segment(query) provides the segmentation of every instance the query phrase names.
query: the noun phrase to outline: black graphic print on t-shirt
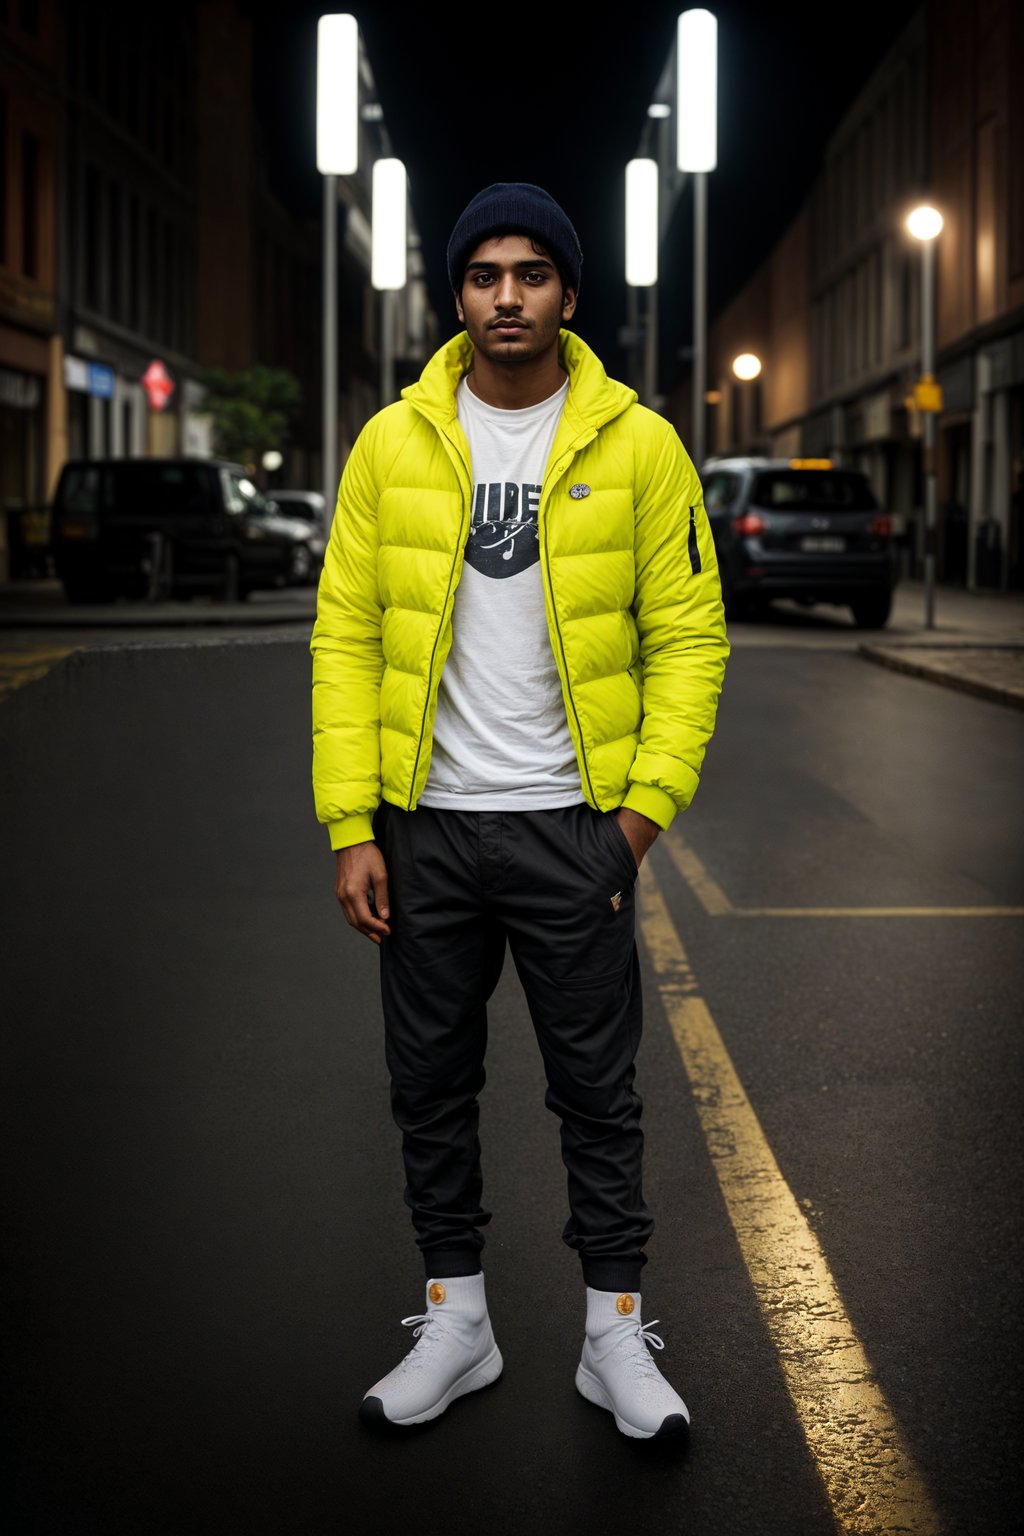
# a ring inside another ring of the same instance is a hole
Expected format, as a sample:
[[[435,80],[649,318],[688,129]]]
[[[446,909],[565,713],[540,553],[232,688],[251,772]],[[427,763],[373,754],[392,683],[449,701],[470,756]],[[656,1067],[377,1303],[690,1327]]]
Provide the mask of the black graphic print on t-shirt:
[[[539,559],[538,516],[541,486],[527,483],[477,483],[475,490],[470,532],[465,553],[466,562],[483,575],[498,579],[514,575],[528,568]]]

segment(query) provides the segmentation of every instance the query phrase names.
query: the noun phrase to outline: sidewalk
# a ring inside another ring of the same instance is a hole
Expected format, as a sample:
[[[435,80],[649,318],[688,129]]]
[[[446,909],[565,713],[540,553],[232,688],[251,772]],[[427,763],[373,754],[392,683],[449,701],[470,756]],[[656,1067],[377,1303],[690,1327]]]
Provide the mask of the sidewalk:
[[[1024,709],[1024,593],[971,592],[939,586],[935,592],[935,628],[925,628],[925,591],[922,583],[905,581],[897,588],[894,612],[888,628],[858,645],[859,654],[875,663],[998,702]]]

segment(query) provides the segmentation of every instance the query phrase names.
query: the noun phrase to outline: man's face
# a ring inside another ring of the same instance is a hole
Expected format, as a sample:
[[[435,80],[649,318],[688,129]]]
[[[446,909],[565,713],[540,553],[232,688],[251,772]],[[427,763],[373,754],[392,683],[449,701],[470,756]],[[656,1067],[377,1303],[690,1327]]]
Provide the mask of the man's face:
[[[457,313],[476,349],[493,362],[511,364],[531,360],[549,350],[556,342],[560,326],[570,319],[576,307],[575,293],[568,288],[563,296],[562,280],[552,259],[526,236],[509,235],[485,240],[472,252],[466,267],[461,292],[456,298]]]

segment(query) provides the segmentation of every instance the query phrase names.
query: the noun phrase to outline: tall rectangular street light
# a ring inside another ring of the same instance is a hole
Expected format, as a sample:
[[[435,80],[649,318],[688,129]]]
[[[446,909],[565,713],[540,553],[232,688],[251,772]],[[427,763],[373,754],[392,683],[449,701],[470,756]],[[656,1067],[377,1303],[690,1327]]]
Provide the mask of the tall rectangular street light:
[[[935,380],[935,241],[943,226],[942,214],[927,204],[914,209],[907,218],[907,229],[920,242],[922,255],[921,288],[921,376],[914,390],[914,404],[924,415],[924,452],[923,459],[925,502],[925,623],[927,628],[935,628],[935,553],[937,522],[936,457],[937,416],[942,404],[942,392]]]
[[[648,289],[645,335],[645,369],[644,388],[645,404],[653,410],[657,384],[657,306],[656,302],[658,275],[658,191],[659,169],[656,160],[645,158],[634,158],[626,166],[626,283],[631,287]]]
[[[358,167],[358,26],[353,14],[328,14],[319,18],[317,36],[317,168],[323,177],[323,358],[322,481],[328,519],[332,520],[338,492],[337,435],[337,176],[354,174]]]
[[[394,313],[391,294],[405,287],[407,279],[407,178],[404,163],[395,158],[380,158],[373,164],[372,182],[371,282],[381,294],[381,405],[386,406],[394,400]]]
[[[678,18],[677,39],[677,168],[694,176],[693,424],[690,453],[699,474],[705,452],[705,407],[707,295],[707,174],[717,165],[717,19],[705,8],[683,12]]]

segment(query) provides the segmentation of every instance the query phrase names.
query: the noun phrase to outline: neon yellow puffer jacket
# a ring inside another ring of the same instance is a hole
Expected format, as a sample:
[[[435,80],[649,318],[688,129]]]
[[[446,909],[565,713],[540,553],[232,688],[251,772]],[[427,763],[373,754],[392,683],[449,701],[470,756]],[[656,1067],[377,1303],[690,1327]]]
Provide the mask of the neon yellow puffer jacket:
[[[635,392],[608,378],[598,359],[577,336],[562,331],[559,352],[571,384],[544,477],[539,513],[540,560],[548,625],[585,799],[598,810],[629,806],[664,827],[692,798],[715,717],[728,649],[714,547],[697,474],[671,425],[637,403]],[[473,345],[464,332],[434,355],[417,383],[365,425],[346,464],[320,586],[313,634],[313,778],[317,815],[328,827],[334,849],[372,838],[371,817],[381,798],[413,810],[428,778],[439,682],[452,639],[452,612],[470,525],[472,482],[468,442],[456,416],[455,387],[472,362]],[[591,488],[586,498],[572,499],[569,487],[582,482]]]

